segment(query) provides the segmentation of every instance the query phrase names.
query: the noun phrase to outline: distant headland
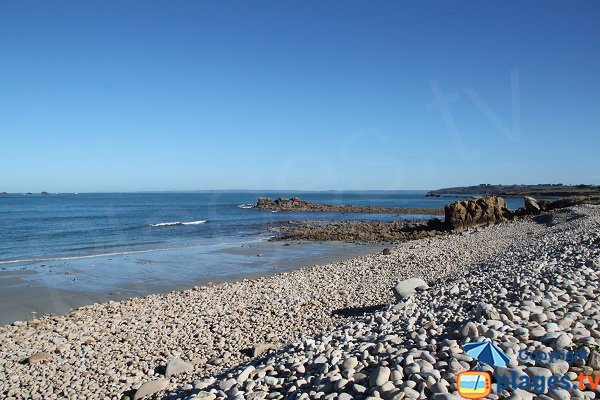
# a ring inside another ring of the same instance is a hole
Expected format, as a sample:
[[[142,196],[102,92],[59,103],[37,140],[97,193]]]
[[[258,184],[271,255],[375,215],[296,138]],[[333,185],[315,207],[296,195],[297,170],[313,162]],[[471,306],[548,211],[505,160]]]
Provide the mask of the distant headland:
[[[427,197],[440,197],[446,195],[484,195],[507,196],[531,196],[543,198],[569,197],[576,196],[596,196],[600,195],[600,185],[588,185],[584,184],[576,185],[564,185],[560,184],[548,184],[526,185],[481,184],[474,186],[467,186],[444,188],[431,191],[427,193]]]

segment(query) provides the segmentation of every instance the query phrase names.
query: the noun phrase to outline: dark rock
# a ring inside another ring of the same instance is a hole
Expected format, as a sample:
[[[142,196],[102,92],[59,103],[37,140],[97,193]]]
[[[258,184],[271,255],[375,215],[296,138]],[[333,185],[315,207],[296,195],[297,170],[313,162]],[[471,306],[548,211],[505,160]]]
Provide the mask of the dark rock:
[[[299,221],[292,224],[281,225],[275,230],[278,234],[270,240],[305,240],[328,241],[340,241],[360,243],[396,243],[433,236],[443,232],[429,229],[423,221],[393,221],[389,222],[375,221],[335,221],[328,223],[316,221]]]
[[[559,199],[548,203],[545,208],[548,210],[550,210],[568,207],[581,204],[587,204],[600,205],[600,196],[573,196]]]
[[[433,218],[428,221],[427,224],[428,227],[433,230],[443,230],[443,222],[438,218]]]
[[[274,204],[272,200],[269,198],[259,197],[257,201],[256,208],[271,206]]]
[[[539,204],[537,200],[531,197],[525,195],[524,200],[525,208],[526,212],[533,214],[538,214],[542,211],[544,211],[543,207]]]
[[[442,214],[442,209],[422,208],[377,207],[369,206],[343,205],[338,205],[322,204],[304,201],[297,197],[292,197],[291,199],[279,198],[273,201],[271,198],[259,197],[254,208],[264,210],[288,212],[325,212],[348,213],[363,213],[408,214],[416,214],[435,215]]]
[[[391,255],[392,253],[391,249],[387,248],[384,248],[382,254],[385,255]]]

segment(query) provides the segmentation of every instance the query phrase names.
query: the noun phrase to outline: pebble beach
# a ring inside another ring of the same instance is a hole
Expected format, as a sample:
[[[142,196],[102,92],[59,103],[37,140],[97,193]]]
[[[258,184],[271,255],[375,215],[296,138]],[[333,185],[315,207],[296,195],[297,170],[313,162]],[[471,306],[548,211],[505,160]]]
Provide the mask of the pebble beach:
[[[512,359],[508,366],[494,369],[493,374],[566,375],[575,382],[579,373],[598,376],[600,368],[600,282],[600,207],[580,205],[517,221],[453,234],[410,241],[391,247],[391,255],[373,254],[324,265],[313,265],[277,275],[83,307],[66,315],[17,322],[0,328],[0,396],[11,399],[81,398],[118,399],[156,398],[255,399],[457,399],[456,377],[459,372],[475,368],[476,362],[461,349],[466,342],[490,339]],[[494,383],[489,399],[596,399],[599,392],[590,388],[547,389],[543,394],[520,389],[498,391]],[[582,349],[589,351],[590,359],[575,364],[518,361],[519,350]],[[391,289],[397,282],[414,277],[423,279],[429,286],[399,303]]]

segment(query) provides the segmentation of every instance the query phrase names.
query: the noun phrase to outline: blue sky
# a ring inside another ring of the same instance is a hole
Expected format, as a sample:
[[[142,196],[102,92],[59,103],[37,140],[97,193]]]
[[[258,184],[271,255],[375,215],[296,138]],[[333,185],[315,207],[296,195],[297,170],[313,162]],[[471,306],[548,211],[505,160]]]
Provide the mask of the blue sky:
[[[370,1],[97,1],[7,1],[0,3],[0,191],[118,191],[208,189],[422,189],[481,183],[600,183],[600,2]]]

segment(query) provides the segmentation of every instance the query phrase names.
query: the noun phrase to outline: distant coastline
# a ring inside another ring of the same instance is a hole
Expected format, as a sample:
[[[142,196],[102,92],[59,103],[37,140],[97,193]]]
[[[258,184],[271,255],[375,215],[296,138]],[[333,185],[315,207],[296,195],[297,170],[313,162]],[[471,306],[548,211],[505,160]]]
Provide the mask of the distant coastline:
[[[485,195],[508,196],[530,196],[544,198],[552,198],[582,196],[596,196],[600,195],[600,185],[574,185],[552,184],[524,185],[501,185],[481,184],[473,186],[465,186],[445,188],[429,191],[426,196],[429,197],[439,197],[447,195]]]

